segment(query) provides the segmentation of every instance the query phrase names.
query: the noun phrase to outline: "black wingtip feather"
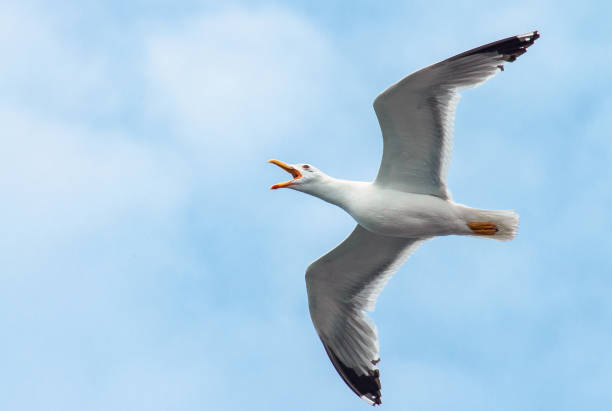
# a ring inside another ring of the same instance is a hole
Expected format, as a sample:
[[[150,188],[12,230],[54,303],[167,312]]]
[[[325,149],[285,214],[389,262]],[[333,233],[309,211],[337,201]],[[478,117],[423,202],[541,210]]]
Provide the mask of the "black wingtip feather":
[[[358,375],[355,370],[347,366],[331,351],[327,345],[323,344],[326,351],[333,365],[344,381],[352,391],[360,397],[366,397],[370,402],[371,400],[373,406],[381,405],[381,391],[380,374],[378,369],[373,370],[367,375]]]
[[[449,60],[454,60],[459,58],[481,53],[485,53],[496,52],[503,56],[503,59],[508,62],[514,62],[520,55],[524,54],[527,50],[540,36],[538,30],[524,34],[515,36],[514,36],[487,44],[470,50],[450,58]]]

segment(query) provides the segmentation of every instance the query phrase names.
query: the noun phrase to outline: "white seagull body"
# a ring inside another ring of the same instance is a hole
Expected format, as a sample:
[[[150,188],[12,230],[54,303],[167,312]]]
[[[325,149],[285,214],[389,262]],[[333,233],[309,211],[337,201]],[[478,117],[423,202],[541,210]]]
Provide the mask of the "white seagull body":
[[[454,203],[445,185],[446,170],[450,154],[455,107],[458,100],[457,90],[479,85],[502,69],[505,62],[512,62],[540,37],[536,31],[481,46],[415,72],[387,89],[375,99],[374,106],[382,131],[384,143],[383,157],[377,178],[372,182],[358,182],[331,178],[309,164],[289,165],[277,160],[269,160],[293,175],[293,180],[275,185],[270,188],[288,187],[311,194],[340,207],[350,214],[358,224],[352,233],[337,247],[311,264],[305,273],[310,311],[314,326],[333,365],[349,387],[370,405],[381,404],[379,372],[375,365],[379,362],[376,326],[363,312],[373,310],[377,297],[391,275],[395,273],[419,243],[431,237],[445,235],[469,235],[501,240],[512,240],[518,227],[518,215],[512,211],[481,210]]]

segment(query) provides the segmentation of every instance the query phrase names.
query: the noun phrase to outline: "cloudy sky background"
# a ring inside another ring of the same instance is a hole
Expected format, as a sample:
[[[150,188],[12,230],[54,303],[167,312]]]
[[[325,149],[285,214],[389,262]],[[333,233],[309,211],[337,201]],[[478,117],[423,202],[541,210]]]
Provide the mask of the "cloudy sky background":
[[[370,103],[379,92],[413,70],[486,42],[539,28],[542,36],[529,52],[484,86],[464,93],[457,113],[455,148],[448,181],[456,201],[480,208],[514,208],[522,215],[520,236],[510,244],[466,238],[439,238],[422,245],[381,294],[374,317],[380,333],[383,406],[388,410],[607,410],[612,400],[612,264],[610,260],[612,220],[612,51],[611,6],[604,2],[518,1],[497,6],[485,0],[461,6],[453,2],[202,2],[156,1],[65,2],[5,1],[0,14],[0,190],[0,326],[0,409],[8,410],[353,410],[368,407],[354,396],[332,369],[310,322],[303,276],[306,265],[344,239],[355,223],[339,209],[291,190],[267,190],[286,175],[265,161],[272,157],[289,162],[310,162],[335,177],[366,180],[375,177],[382,148],[378,125]]]

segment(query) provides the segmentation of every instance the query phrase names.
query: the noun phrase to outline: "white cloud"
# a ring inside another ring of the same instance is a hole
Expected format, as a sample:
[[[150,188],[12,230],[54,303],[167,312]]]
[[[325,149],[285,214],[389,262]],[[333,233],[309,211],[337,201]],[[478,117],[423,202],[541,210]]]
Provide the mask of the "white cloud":
[[[155,92],[151,100],[154,112],[160,116],[168,116],[176,120],[177,134],[204,153],[210,161],[229,157],[233,159],[246,154],[261,153],[272,144],[300,139],[294,134],[313,120],[315,111],[320,113],[327,105],[325,97],[329,92],[334,63],[337,59],[330,44],[312,24],[293,13],[275,8],[251,10],[229,9],[217,14],[201,16],[188,21],[180,28],[151,36],[148,43],[149,55],[148,75]]]
[[[2,210],[14,230],[13,235],[40,236],[47,242],[51,233],[63,236],[82,230],[89,230],[112,223],[114,219],[128,215],[136,210],[142,214],[164,214],[176,208],[181,202],[187,191],[183,168],[177,158],[165,147],[158,147],[133,141],[126,134],[98,132],[85,127],[45,121],[24,113],[5,109],[0,111],[0,121],[3,125],[3,132],[7,138],[0,154],[0,184],[3,188],[3,193],[9,201],[3,202]]]
[[[61,116],[73,121],[82,117],[92,120],[116,108],[119,103],[120,87],[109,74],[109,54],[104,54],[94,48],[86,52],[80,51],[62,32],[64,22],[54,20],[35,7],[16,6],[8,3],[0,16],[0,54],[4,60],[0,68],[0,85],[3,91],[2,100],[5,104],[33,113],[40,117]]]
[[[100,130],[92,116],[94,112],[107,109],[117,97],[112,68],[104,62],[110,57],[94,49],[83,55],[62,36],[52,21],[35,10],[27,11],[14,6],[2,18],[1,32],[5,38],[16,38],[15,42],[2,42],[1,51],[11,63],[0,68],[3,80],[12,93],[5,94],[0,116],[8,141],[1,154],[2,158],[0,182],[11,201],[1,207],[12,222],[13,236],[44,241],[98,228],[132,213],[171,213],[196,186],[199,177],[210,176],[210,163],[245,160],[260,162],[263,157],[249,158],[254,152],[260,156],[325,105],[323,95],[328,92],[330,67],[335,59],[330,45],[314,26],[295,14],[279,9],[233,9],[188,20],[184,25],[161,28],[156,34],[145,33],[141,45],[148,50],[149,59],[144,62],[149,88],[149,114],[166,119],[175,135],[136,136],[131,129]],[[236,181],[241,176],[231,168],[223,181]],[[73,114],[83,110],[88,111],[81,119]],[[188,153],[196,147],[195,157]]]

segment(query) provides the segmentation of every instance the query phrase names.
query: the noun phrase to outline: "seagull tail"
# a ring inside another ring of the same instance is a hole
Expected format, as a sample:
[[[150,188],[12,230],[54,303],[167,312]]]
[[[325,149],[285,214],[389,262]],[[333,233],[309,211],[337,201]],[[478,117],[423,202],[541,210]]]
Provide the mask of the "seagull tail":
[[[519,225],[519,215],[513,210],[492,210],[470,209],[467,220],[467,224],[470,230],[472,235],[503,241],[508,241],[513,239],[517,233]]]

